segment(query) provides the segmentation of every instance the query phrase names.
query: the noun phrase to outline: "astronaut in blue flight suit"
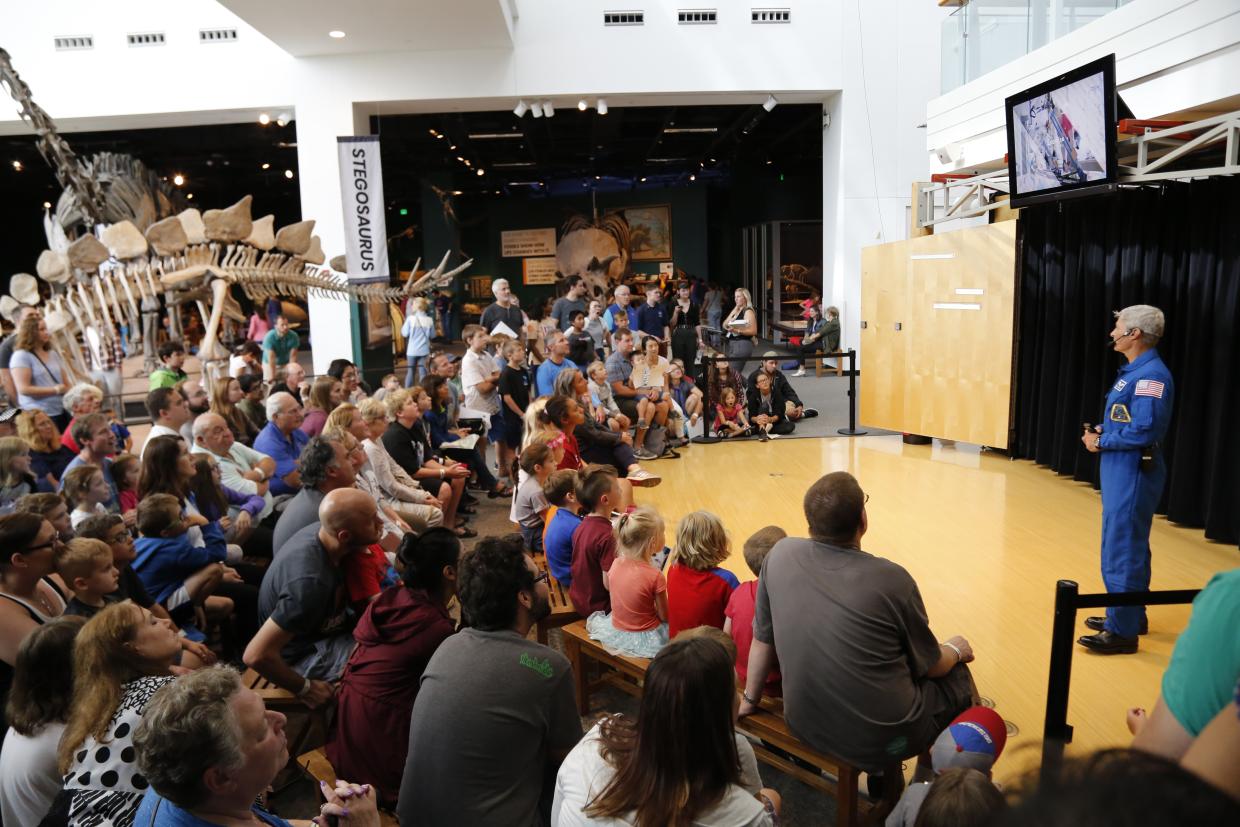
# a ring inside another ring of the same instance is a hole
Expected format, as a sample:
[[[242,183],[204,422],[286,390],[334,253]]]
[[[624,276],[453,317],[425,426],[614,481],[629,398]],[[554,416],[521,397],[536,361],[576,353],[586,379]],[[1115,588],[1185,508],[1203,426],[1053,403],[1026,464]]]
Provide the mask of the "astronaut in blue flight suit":
[[[1149,305],[1134,305],[1119,312],[1111,336],[1113,348],[1127,358],[1108,394],[1100,426],[1085,431],[1081,439],[1088,451],[1099,453],[1103,511],[1101,557],[1103,579],[1108,593],[1149,590],[1151,571],[1150,533],[1153,516],[1166,480],[1166,466],[1160,448],[1165,438],[1171,416],[1174,393],[1173,378],[1155,348],[1164,331],[1164,313]],[[1108,607],[1106,617],[1088,617],[1085,624],[1097,633],[1079,638],[1080,644],[1099,654],[1125,654],[1137,652],[1138,635],[1147,632],[1145,607]]]

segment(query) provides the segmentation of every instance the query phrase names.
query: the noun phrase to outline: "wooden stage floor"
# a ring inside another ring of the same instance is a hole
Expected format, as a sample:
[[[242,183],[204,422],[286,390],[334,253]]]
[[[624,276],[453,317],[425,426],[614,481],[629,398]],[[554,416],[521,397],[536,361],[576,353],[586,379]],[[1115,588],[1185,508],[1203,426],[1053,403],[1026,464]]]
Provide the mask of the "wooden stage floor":
[[[961,633],[971,642],[977,658],[972,667],[981,695],[993,699],[1000,714],[1020,729],[1010,740],[995,775],[1000,781],[1037,762],[1044,714],[1054,589],[1057,579],[1076,579],[1084,593],[1103,590],[1098,564],[1102,504],[1095,490],[1036,466],[962,445],[907,446],[896,435],[853,438],[808,439],[692,445],[677,459],[647,464],[664,477],[664,485],[639,492],[639,502],[656,506],[668,522],[669,544],[680,516],[699,508],[721,516],[734,545],[727,566],[744,581],[753,578],[740,553],[745,538],[764,525],[777,524],[794,536],[806,536],[801,497],[811,483],[826,473],[844,469],[855,475],[868,495],[869,530],[862,543],[864,550],[903,564],[919,584],[935,634],[942,639]],[[1129,744],[1124,710],[1137,705],[1152,710],[1177,635],[1188,622],[1188,605],[1150,608],[1150,629],[1137,655],[1100,657],[1078,648],[1074,655],[1069,721],[1076,729],[1069,753]],[[1158,516],[1153,525],[1153,589],[1201,588],[1214,573],[1240,565],[1236,548],[1206,541],[1200,531],[1177,527]]]

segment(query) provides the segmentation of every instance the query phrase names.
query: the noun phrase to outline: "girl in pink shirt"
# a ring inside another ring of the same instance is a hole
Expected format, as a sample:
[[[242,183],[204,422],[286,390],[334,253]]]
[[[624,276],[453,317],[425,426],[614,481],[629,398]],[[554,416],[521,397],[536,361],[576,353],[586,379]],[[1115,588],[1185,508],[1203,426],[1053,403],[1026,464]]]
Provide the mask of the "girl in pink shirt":
[[[602,578],[610,594],[612,612],[596,612],[587,617],[587,628],[591,638],[626,655],[653,658],[668,641],[667,606],[667,584],[664,575],[651,561],[653,556],[665,547],[664,521],[653,508],[640,507],[620,517],[615,527],[617,547],[617,558]]]

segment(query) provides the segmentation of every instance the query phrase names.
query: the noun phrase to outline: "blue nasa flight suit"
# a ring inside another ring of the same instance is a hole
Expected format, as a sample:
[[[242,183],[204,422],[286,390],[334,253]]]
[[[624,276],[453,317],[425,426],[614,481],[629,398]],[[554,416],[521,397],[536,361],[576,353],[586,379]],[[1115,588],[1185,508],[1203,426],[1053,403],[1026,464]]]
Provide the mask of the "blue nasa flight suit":
[[[1151,469],[1142,471],[1140,467],[1142,450],[1164,440],[1171,416],[1174,391],[1172,376],[1156,351],[1152,349],[1120,368],[1115,383],[1108,394],[1102,420],[1102,433],[1097,444],[1101,450],[1100,469],[1103,510],[1101,558],[1103,579],[1108,593],[1148,590],[1151,576],[1151,557],[1149,538],[1153,516],[1166,479],[1166,466],[1161,452],[1155,452]],[[1114,634],[1135,639],[1145,614],[1145,607],[1109,607],[1107,611],[1106,629]]]

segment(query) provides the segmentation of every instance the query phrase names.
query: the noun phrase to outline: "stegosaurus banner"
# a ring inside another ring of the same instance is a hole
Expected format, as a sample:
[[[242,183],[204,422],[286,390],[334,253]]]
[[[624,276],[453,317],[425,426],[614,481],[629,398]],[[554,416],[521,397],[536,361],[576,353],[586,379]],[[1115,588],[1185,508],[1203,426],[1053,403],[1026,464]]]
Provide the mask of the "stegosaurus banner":
[[[337,138],[344,221],[347,273],[351,281],[387,281],[389,276],[385,214],[379,138],[375,136],[342,136]]]

